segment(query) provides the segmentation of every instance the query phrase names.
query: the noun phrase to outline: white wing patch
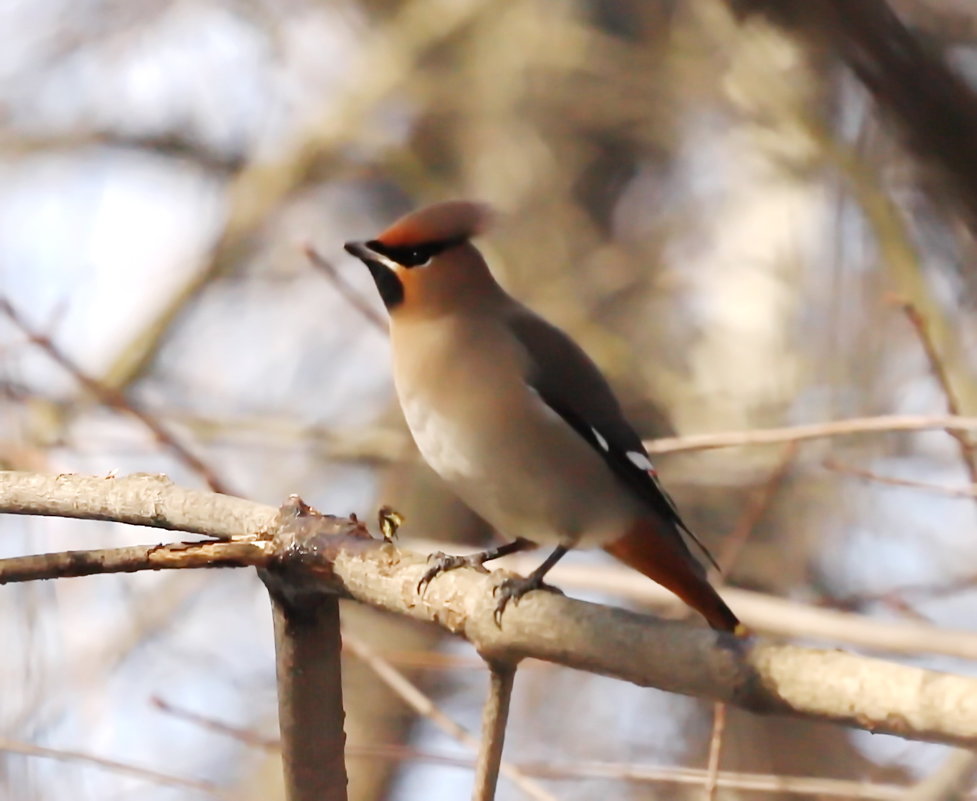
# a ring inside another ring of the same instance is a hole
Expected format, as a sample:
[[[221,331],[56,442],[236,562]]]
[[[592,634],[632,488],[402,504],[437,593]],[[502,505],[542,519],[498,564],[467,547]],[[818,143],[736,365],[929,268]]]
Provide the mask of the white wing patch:
[[[652,464],[646,455],[636,451],[627,451],[626,455],[630,462],[640,469],[647,472],[655,473],[655,470]]]
[[[610,450],[609,444],[605,437],[595,428],[591,427],[591,431],[593,435],[597,442],[604,451],[607,452]]]

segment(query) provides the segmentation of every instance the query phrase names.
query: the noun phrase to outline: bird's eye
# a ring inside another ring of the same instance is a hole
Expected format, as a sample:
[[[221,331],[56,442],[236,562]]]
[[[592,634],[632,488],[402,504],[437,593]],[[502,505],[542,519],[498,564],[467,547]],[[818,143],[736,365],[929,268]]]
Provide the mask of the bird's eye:
[[[449,248],[459,244],[463,240],[449,240],[426,243],[422,245],[406,246],[388,246],[377,240],[366,243],[372,250],[407,268],[424,267],[430,262],[432,258]]]
[[[430,260],[433,255],[424,248],[412,248],[405,250],[398,262],[407,267],[425,266]]]

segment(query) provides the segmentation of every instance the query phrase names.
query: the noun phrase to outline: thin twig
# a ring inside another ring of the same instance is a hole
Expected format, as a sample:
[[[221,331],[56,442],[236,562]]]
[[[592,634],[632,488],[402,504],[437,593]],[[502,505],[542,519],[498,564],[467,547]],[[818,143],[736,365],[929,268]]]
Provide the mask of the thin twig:
[[[354,308],[376,329],[386,335],[390,332],[387,320],[362,298],[355,288],[351,286],[331,262],[324,257],[310,244],[306,244],[303,249],[304,253],[311,263],[315,267],[325,276],[344,299]]]
[[[757,429],[686,435],[644,441],[650,453],[666,453],[705,450],[728,447],[774,445],[792,442],[867,434],[879,434],[951,429],[977,431],[977,417],[896,415],[882,415],[771,429]],[[372,426],[358,432],[339,432],[331,428],[297,426],[293,420],[261,418],[217,419],[188,416],[172,412],[167,417],[189,427],[230,436],[240,436],[241,432],[259,434],[262,447],[280,448],[283,439],[312,442],[323,449],[324,453],[334,460],[365,461],[383,464],[402,458],[401,453],[410,440],[401,430]]]
[[[344,645],[348,650],[372,669],[380,679],[417,713],[429,719],[440,729],[475,752],[480,752],[480,744],[477,738],[447,715],[426,695],[403,674],[384,659],[362,640],[344,628],[343,635]],[[538,783],[524,774],[512,764],[502,761],[499,767],[500,772],[532,798],[541,801],[555,801],[555,797]]]
[[[765,445],[861,434],[944,429],[960,431],[977,431],[977,418],[953,416],[887,415],[769,429],[757,429],[682,436],[649,440],[644,443],[649,453],[666,453],[705,450],[727,447]]]
[[[860,801],[899,801],[908,788],[891,784],[871,784],[860,781],[734,772],[716,773],[716,786],[725,789],[856,799]],[[653,766],[619,762],[576,761],[572,763],[518,763],[518,767],[528,775],[556,780],[602,779],[633,783],[704,785],[708,773],[702,769]],[[425,751],[398,744],[347,744],[346,753],[348,759],[381,759],[401,762],[410,761],[425,762],[473,770],[475,762],[470,758]],[[246,745],[276,752],[280,747],[279,739],[263,736],[243,727],[238,727],[154,698],[153,703],[168,714],[233,738]]]
[[[281,743],[279,738],[263,736],[251,730],[224,722],[203,714],[176,705],[158,696],[152,696],[149,702],[162,712],[166,714],[196,725],[202,728],[222,734],[246,745],[271,751],[276,751],[280,749]]]
[[[129,573],[149,570],[263,566],[269,561],[268,543],[253,541],[207,541],[207,542],[146,545],[117,548],[58,552],[0,559],[0,585],[19,582],[87,576],[114,573]]]
[[[714,704],[714,711],[713,724],[707,766],[705,786],[705,795],[706,801],[715,801],[718,784],[718,773],[721,756],[727,716],[727,706],[722,702]]]
[[[106,385],[86,373],[56,345],[51,338],[33,328],[7,298],[0,296],[0,310],[31,342],[42,350],[103,404],[132,416],[153,434],[157,442],[164,446],[181,462],[200,476],[212,491],[227,494],[233,494],[211,467],[184,445],[177,436],[152,415],[133,405],[120,390]]]
[[[18,754],[26,756],[46,758],[88,765],[131,776],[160,785],[173,786],[226,799],[237,797],[225,791],[217,784],[204,780],[187,779],[79,751],[50,748],[5,738],[0,738],[0,752]]]
[[[490,688],[483,710],[481,744],[479,749],[472,797],[473,801],[493,801],[495,796],[516,669],[514,664],[489,662]]]
[[[915,330],[928,361],[932,372],[944,394],[947,410],[951,414],[960,416],[960,406],[947,370],[929,332],[929,328],[923,315],[912,302],[904,300],[899,303],[901,309]],[[967,468],[971,484],[977,484],[977,460],[972,442],[965,432],[950,429],[946,432],[955,439],[959,446],[962,460]]]
[[[977,484],[961,487],[953,487],[882,475],[869,470],[844,464],[830,458],[823,461],[822,465],[825,469],[849,475],[869,481],[899,487],[915,489],[957,498],[977,498]]]
[[[780,458],[759,492],[755,494],[739,517],[733,530],[724,540],[717,560],[723,574],[729,574],[754,530],[770,507],[789,472],[799,446],[796,441],[786,444]]]

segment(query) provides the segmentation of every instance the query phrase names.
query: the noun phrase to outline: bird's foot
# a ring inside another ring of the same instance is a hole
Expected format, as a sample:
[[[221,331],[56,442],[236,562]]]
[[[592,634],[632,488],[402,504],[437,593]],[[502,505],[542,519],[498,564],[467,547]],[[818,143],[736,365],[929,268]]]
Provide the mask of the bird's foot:
[[[486,554],[481,552],[462,556],[448,554],[438,551],[429,555],[428,560],[429,567],[419,581],[417,585],[417,592],[422,593],[429,583],[435,578],[443,573],[464,567],[472,567],[481,572],[488,572],[483,563],[486,559]]]
[[[502,616],[510,601],[517,604],[523,596],[534,590],[543,590],[562,595],[562,591],[557,587],[544,583],[541,575],[532,574],[527,577],[519,577],[507,578],[493,588],[493,596],[497,598],[496,606],[493,615],[496,624],[500,629]]]

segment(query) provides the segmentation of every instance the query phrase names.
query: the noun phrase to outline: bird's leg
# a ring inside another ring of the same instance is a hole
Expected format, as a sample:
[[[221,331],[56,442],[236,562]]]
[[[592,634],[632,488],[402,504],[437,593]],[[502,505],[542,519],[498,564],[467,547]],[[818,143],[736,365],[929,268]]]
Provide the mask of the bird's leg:
[[[507,605],[510,601],[518,603],[519,599],[529,592],[538,589],[546,589],[552,591],[560,592],[558,589],[544,583],[543,579],[547,572],[570,550],[566,546],[558,545],[542,564],[538,567],[527,577],[511,578],[505,580],[494,588],[493,594],[499,598],[494,614],[496,624],[501,627],[501,617]]]
[[[440,551],[432,554],[427,558],[430,566],[418,583],[416,590],[420,593],[435,578],[442,573],[463,567],[473,567],[486,573],[484,563],[510,554],[536,547],[535,543],[522,538],[518,538],[510,542],[486,550],[463,556],[446,554]]]

